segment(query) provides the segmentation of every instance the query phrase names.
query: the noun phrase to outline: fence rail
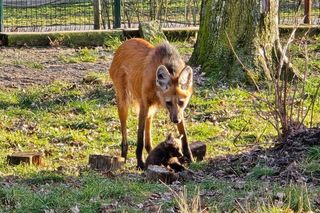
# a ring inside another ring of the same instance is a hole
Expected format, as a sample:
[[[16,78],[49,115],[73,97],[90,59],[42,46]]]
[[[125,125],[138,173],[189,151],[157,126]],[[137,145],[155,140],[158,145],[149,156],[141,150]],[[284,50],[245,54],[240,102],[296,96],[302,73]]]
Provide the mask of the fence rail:
[[[100,29],[127,28],[137,27],[140,21],[159,20],[163,27],[177,27],[198,26],[200,19],[200,8],[201,0],[0,0],[0,31],[10,32],[21,31],[63,31]],[[320,0],[280,0],[279,13],[279,24],[290,25],[300,23],[306,23],[316,25],[320,25]]]

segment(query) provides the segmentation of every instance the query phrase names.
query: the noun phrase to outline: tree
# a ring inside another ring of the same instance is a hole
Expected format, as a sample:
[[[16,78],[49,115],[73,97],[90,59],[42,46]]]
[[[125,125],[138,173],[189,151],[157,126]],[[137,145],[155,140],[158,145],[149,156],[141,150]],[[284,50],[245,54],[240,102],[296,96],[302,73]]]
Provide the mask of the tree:
[[[194,51],[190,60],[191,64],[201,65],[203,70],[210,75],[220,80],[241,82],[245,81],[253,83],[261,79],[270,79],[270,70],[266,68],[268,62],[271,62],[275,52],[282,51],[279,40],[278,21],[278,10],[279,0],[274,0],[202,0],[201,16],[200,26],[197,40]],[[284,62],[288,63],[287,58]],[[271,60],[264,60],[267,58]]]

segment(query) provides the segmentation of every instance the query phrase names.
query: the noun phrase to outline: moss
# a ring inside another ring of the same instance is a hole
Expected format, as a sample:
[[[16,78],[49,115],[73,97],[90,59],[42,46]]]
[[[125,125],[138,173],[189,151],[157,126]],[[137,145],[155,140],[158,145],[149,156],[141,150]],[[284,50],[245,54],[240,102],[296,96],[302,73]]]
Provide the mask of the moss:
[[[196,36],[198,32],[198,27],[192,27],[190,28],[179,28],[167,29],[163,29],[163,31],[168,40],[173,41],[184,41]]]
[[[243,1],[232,0],[228,1],[221,1],[207,0],[202,6],[202,13],[198,38],[194,52],[189,63],[197,65],[202,65],[203,69],[209,76],[213,76],[219,81],[221,80],[229,82],[241,82],[252,83],[253,80],[262,79],[264,71],[261,68],[260,60],[258,59],[260,46],[266,44],[272,47],[274,38],[274,24],[268,14],[261,14],[259,5],[254,1],[247,0]],[[242,63],[249,69],[244,69],[237,59],[230,46],[228,38],[237,55]],[[275,11],[270,11],[271,16]]]
[[[115,30],[113,31],[95,31],[73,32],[65,32],[43,33],[8,33],[4,34],[6,42],[6,45],[11,46],[25,46],[23,45],[32,46],[41,46],[58,45],[62,45],[74,47],[79,46],[93,46],[104,45],[106,38],[117,37],[122,39],[123,35],[121,30]]]
[[[96,31],[67,32],[51,32],[45,33],[41,32],[37,33],[4,33],[0,34],[0,39],[5,45],[10,46],[36,46],[63,45],[72,47],[85,46],[100,46],[112,43],[116,40],[119,41],[130,38],[135,37],[140,37],[138,29],[127,29],[125,30],[118,30]],[[190,28],[176,29],[163,29],[164,34],[168,36],[168,40],[175,41],[182,41],[190,38],[196,36],[198,29],[197,27],[189,29]]]

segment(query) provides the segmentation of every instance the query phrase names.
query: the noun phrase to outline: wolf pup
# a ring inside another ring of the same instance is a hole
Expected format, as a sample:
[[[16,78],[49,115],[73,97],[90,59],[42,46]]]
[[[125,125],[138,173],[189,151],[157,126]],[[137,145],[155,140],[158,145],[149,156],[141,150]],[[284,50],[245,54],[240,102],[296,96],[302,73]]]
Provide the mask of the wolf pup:
[[[139,116],[136,155],[138,168],[143,169],[144,164],[143,155],[143,147],[149,154],[152,149],[151,134],[151,125],[153,117],[157,108],[162,107],[166,108],[169,114],[170,120],[177,125],[180,135],[183,135],[182,140],[183,155],[190,161],[194,161],[187,140],[184,118],[184,110],[188,103],[192,93],[193,79],[193,71],[191,67],[186,65],[180,56],[177,50],[167,42],[162,43],[155,47],[143,39],[134,38],[123,43],[117,50],[115,54],[109,71],[114,87],[116,94],[116,98],[121,127],[122,138],[121,147],[121,153],[122,157],[127,158],[128,145],[127,140],[127,121],[129,104],[132,102],[139,108]]]
[[[179,172],[187,169],[179,162],[179,157],[180,159],[183,155],[181,151],[181,139],[182,135],[180,138],[175,138],[170,134],[169,134],[164,142],[162,142],[155,147],[149,154],[146,160],[145,169],[147,169],[149,165],[155,165],[164,166],[175,171],[175,172]]]

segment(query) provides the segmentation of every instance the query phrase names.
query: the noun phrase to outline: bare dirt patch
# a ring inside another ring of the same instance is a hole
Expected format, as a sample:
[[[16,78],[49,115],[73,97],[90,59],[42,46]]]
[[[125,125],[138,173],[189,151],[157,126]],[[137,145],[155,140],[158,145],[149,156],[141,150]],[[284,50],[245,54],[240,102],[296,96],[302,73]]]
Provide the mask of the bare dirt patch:
[[[259,146],[254,148],[247,152],[237,155],[233,155],[225,156],[211,160],[205,172],[206,173],[212,176],[220,178],[225,178],[237,182],[242,182],[249,178],[260,179],[266,181],[275,181],[281,184],[287,184],[292,182],[299,183],[312,183],[315,185],[320,185],[320,177],[318,171],[312,173],[306,169],[303,168],[302,162],[309,161],[308,156],[310,152],[310,147],[320,146],[320,129],[318,128],[304,129],[303,129],[289,136],[284,142],[277,144],[273,147],[266,149]]]
[[[80,82],[87,73],[92,72],[100,72],[105,73],[109,68],[112,59],[113,53],[102,48],[96,48],[97,56],[97,60],[93,62],[69,63],[61,60],[61,57],[74,55],[78,49],[67,48],[63,47],[55,48],[30,48],[26,47],[22,48],[16,48],[0,47],[0,88],[10,87],[11,88],[24,88],[33,85],[45,85],[57,80],[61,80],[73,83]]]

